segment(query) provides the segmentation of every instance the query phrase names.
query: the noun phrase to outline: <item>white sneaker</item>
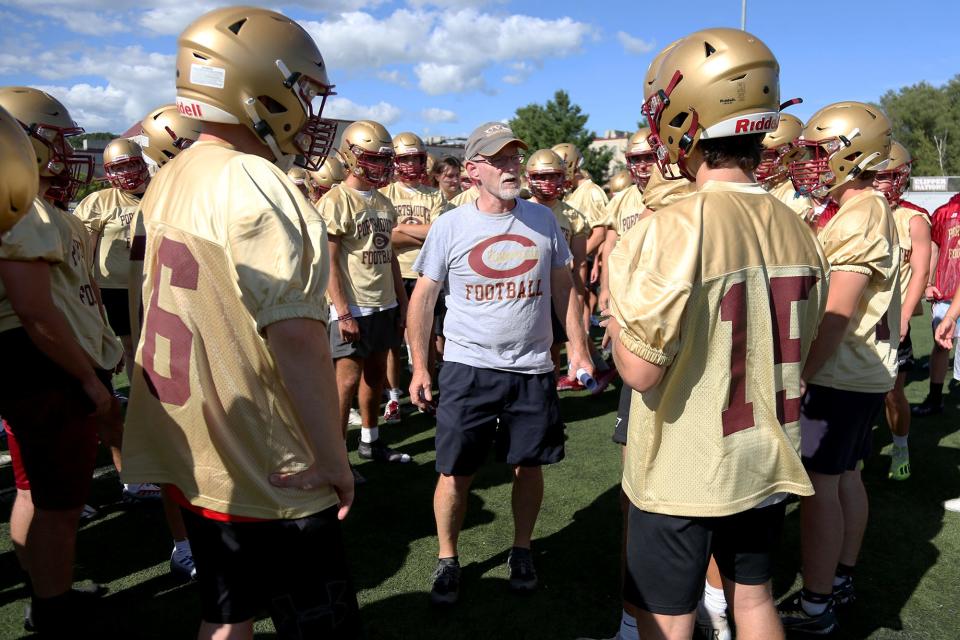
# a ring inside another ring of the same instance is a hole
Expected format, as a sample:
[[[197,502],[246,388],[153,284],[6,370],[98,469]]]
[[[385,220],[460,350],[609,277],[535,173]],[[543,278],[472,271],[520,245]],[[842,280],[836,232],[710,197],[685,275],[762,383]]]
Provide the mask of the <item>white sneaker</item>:
[[[715,614],[707,609],[702,599],[698,604],[696,620],[696,626],[703,636],[712,640],[732,640],[733,636],[728,622],[726,614]]]
[[[351,407],[348,419],[348,425],[353,426],[362,426],[362,419],[357,409]]]
[[[944,502],[944,506],[947,511],[950,511],[960,513],[960,498],[953,498],[955,499],[948,500]]]

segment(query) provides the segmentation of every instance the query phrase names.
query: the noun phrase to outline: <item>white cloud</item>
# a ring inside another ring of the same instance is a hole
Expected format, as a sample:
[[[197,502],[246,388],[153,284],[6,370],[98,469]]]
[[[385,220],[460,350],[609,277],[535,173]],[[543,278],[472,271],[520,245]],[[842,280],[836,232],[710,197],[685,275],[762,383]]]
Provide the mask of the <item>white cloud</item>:
[[[440,123],[442,122],[451,123],[459,121],[456,113],[450,110],[433,107],[425,109],[420,113],[423,119],[429,122]]]
[[[409,81],[406,75],[397,70],[385,71],[387,70],[381,70],[376,73],[376,77],[381,80],[404,87],[409,87]]]
[[[459,93],[474,90],[483,90],[486,86],[484,79],[477,69],[471,69],[467,65],[457,64],[440,64],[432,62],[416,64],[414,71],[418,78],[420,88],[429,95],[436,95],[446,93]]]
[[[654,41],[646,41],[622,31],[617,31],[617,38],[626,52],[634,54],[640,54],[647,53],[653,50],[656,45]]]
[[[302,23],[306,30],[312,35],[324,57],[325,62],[334,74],[339,69],[363,69],[376,68],[392,63],[413,61],[422,56],[422,47],[430,32],[431,20],[430,15],[401,9],[381,20],[365,12],[348,12],[322,22],[308,21]]]
[[[534,71],[535,67],[534,65],[526,62],[518,62],[508,65],[513,71],[513,73],[507,75],[502,78],[505,83],[516,85],[523,84],[529,76]],[[540,65],[535,65],[539,67]]]
[[[374,120],[386,126],[396,122],[400,117],[402,112],[397,106],[381,101],[374,105],[367,106],[358,104],[348,99],[337,96],[329,99],[323,113],[325,117],[349,120],[365,119]]]

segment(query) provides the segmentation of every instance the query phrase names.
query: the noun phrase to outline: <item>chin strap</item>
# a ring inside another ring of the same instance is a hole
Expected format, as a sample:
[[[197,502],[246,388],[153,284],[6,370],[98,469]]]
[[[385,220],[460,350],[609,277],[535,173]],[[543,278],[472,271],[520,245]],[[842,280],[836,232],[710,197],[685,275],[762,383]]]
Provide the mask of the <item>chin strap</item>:
[[[256,98],[250,97],[243,100],[243,108],[252,121],[254,130],[263,142],[268,146],[275,157],[275,164],[283,170],[286,171],[292,166],[296,156],[283,153],[279,148],[272,130],[268,124],[260,117],[255,108]]]

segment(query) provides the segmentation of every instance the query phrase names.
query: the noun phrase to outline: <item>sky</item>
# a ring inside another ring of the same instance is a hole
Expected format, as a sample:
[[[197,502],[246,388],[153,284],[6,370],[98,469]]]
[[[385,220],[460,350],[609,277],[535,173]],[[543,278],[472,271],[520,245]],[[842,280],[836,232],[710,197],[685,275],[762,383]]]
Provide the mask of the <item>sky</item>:
[[[650,61],[663,46],[698,29],[717,26],[740,27],[741,0],[712,0],[603,2],[478,0],[283,0],[258,3],[297,19],[318,43],[338,95],[330,100],[323,115],[347,119],[370,118],[382,122],[393,134],[409,130],[424,136],[465,136],[481,122],[511,118],[518,107],[551,99],[556,90],[565,89],[590,117],[587,126],[601,136],[607,130],[633,130],[640,116],[643,77]],[[122,132],[152,109],[175,99],[174,58],[177,34],[199,14],[226,3],[205,0],[4,0],[0,2],[0,85],[28,85],[44,89],[63,101],[77,122],[88,131]],[[781,65],[781,98],[803,97],[804,103],[790,110],[803,120],[828,103],[843,100],[877,100],[885,91],[925,81],[939,86],[960,71],[960,48],[952,46],[960,19],[960,4],[946,0],[874,1],[867,5],[826,0],[747,0],[747,29],[771,47]]]

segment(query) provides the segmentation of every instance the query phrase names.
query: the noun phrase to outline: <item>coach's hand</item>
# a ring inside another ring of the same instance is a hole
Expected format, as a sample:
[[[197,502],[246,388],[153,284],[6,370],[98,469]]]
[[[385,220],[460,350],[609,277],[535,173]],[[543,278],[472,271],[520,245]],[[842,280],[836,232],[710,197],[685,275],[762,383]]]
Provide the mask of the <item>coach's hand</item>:
[[[432,401],[432,382],[430,374],[424,369],[415,369],[412,375],[409,391],[411,402],[419,408],[425,410],[429,402]]]
[[[354,342],[358,340],[360,336],[359,324],[355,318],[351,317],[338,321],[338,326],[341,338],[343,342]]]
[[[339,465],[336,471],[322,469],[314,465],[301,472],[293,473],[276,472],[270,475],[269,479],[270,483],[277,487],[298,489],[304,491],[311,491],[331,487],[337,494],[339,501],[338,519],[344,521],[353,503],[355,490],[353,473],[348,464]]]

